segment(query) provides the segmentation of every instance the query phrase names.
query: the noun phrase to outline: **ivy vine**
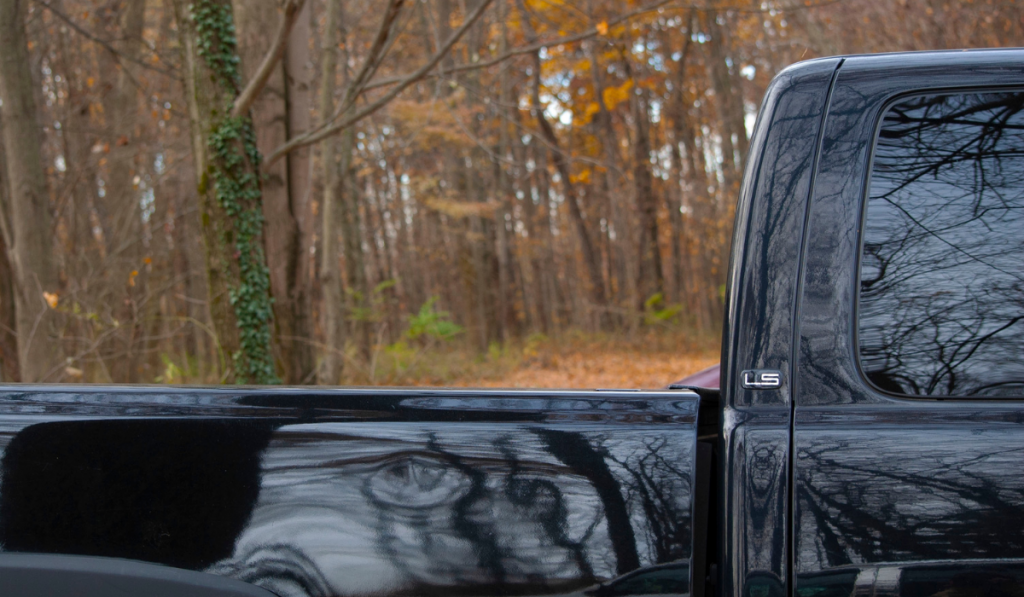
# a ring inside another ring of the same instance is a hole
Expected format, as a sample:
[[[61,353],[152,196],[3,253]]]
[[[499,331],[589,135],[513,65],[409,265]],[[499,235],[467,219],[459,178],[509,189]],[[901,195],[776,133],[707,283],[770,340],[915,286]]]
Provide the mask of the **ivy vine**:
[[[270,349],[272,313],[269,276],[262,243],[263,216],[262,209],[262,192],[258,175],[260,160],[251,119],[247,117],[231,117],[229,103],[215,120],[207,142],[211,151],[208,169],[213,181],[216,200],[233,224],[233,234],[227,231],[223,243],[234,246],[234,257],[238,262],[239,280],[237,285],[229,285],[229,299],[234,311],[240,338],[240,349],[232,355],[236,381],[243,383],[270,384],[279,383]],[[207,0],[199,0],[191,6],[192,17],[196,26],[198,53],[218,79],[217,84],[238,94],[240,79],[236,37],[230,6]]]
[[[230,5],[217,3],[210,0],[199,0],[191,5],[192,18],[196,26],[198,52],[216,76],[221,79],[220,84],[237,92],[240,79],[236,32],[233,21]]]

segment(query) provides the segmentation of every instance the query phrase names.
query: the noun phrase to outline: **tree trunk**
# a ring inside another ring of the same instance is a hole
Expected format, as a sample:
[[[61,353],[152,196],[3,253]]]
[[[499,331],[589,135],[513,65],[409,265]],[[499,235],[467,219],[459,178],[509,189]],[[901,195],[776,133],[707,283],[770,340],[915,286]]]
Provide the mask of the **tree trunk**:
[[[556,331],[558,303],[556,299],[558,281],[555,274],[554,253],[551,230],[550,203],[550,182],[547,167],[548,162],[546,149],[540,146],[540,142],[534,142],[536,182],[538,201],[537,210],[527,216],[534,221],[535,234],[531,232],[531,248],[535,252],[533,269],[538,280],[540,297],[539,298],[545,335]],[[527,198],[532,208],[532,196]]]
[[[339,240],[343,226],[338,191],[338,174],[335,151],[338,140],[329,136],[322,144],[321,157],[324,184],[320,262],[320,280],[322,291],[321,315],[324,332],[324,348],[319,380],[322,384],[339,384],[344,368],[344,354],[346,334],[344,316],[345,297],[341,272],[341,254]],[[322,71],[319,104],[319,115],[323,120],[334,111],[334,96],[338,48],[338,20],[341,0],[327,0],[325,29],[321,67]]]
[[[626,278],[622,275],[616,276],[616,270],[620,269],[625,273],[629,268],[629,260],[617,245],[629,244],[630,238],[630,228],[625,214],[629,212],[627,194],[619,191],[621,179],[616,173],[621,160],[619,153],[619,143],[614,129],[612,115],[608,109],[604,99],[604,78],[599,61],[595,43],[585,43],[584,48],[588,54],[595,91],[595,101],[599,109],[595,117],[595,124],[599,130],[602,150],[601,156],[605,163],[600,176],[601,189],[605,197],[607,231],[604,236],[607,241],[606,284],[607,296],[612,297],[611,302],[617,302],[621,305],[635,303],[639,295],[634,283],[625,283]],[[617,317],[609,313],[607,319],[619,322]],[[618,242],[612,241],[613,231]]]
[[[105,182],[103,203],[110,220],[104,230],[108,257],[123,260],[127,257],[134,260],[138,255],[138,247],[130,248],[127,244],[141,242],[141,220],[137,189],[133,179],[138,169],[139,147],[135,138],[136,119],[138,112],[138,90],[132,76],[125,68],[129,59],[136,58],[142,45],[145,5],[144,1],[124,0],[118,8],[117,21],[118,40],[114,42],[123,59],[119,62],[110,57],[110,53],[104,53],[104,64],[117,72],[109,93],[104,98],[104,115],[108,118],[110,151],[108,155],[109,171]]]
[[[692,187],[686,184],[686,175],[695,176],[693,156],[688,148],[687,157],[690,161],[689,173],[684,173],[683,155],[679,145],[689,138],[686,148],[693,146],[692,132],[689,126],[684,90],[686,82],[686,67],[691,45],[691,34],[693,18],[692,12],[680,56],[678,60],[667,112],[671,120],[670,137],[671,191],[666,197],[669,213],[669,222],[672,232],[672,263],[670,269],[672,273],[672,288],[671,299],[677,303],[683,303],[685,290],[684,277],[688,273],[684,267],[683,240],[686,233],[683,208],[686,203],[686,190]],[[669,35],[662,37],[665,48],[669,47]]]
[[[104,195],[95,199],[102,227],[105,250],[101,263],[94,263],[93,267],[104,272],[111,284],[106,285],[105,292],[95,297],[96,305],[111,309],[113,315],[122,325],[117,333],[101,346],[101,354],[112,379],[119,382],[138,383],[144,352],[134,341],[145,334],[138,313],[137,298],[147,295],[131,272],[143,270],[143,227],[138,186],[134,179],[143,159],[135,132],[138,110],[138,92],[135,80],[127,68],[138,55],[141,47],[146,2],[133,0],[120,2],[113,14],[112,29],[116,38],[113,45],[121,55],[117,57],[102,51],[100,62],[105,71],[101,75],[111,77],[104,85],[108,89],[102,99],[106,138],[100,139],[109,150],[104,181]],[[83,147],[81,168],[87,166],[91,139],[83,138],[76,143]],[[79,215],[79,223],[91,237],[92,225],[85,212]],[[86,204],[88,195],[80,191],[75,195],[79,203]],[[86,184],[80,187],[83,191],[93,185]],[[87,126],[72,130],[88,131]]]
[[[259,156],[249,117],[229,118],[228,112],[239,90],[240,78],[237,70],[235,41],[229,32],[233,30],[233,16],[229,0],[173,0],[184,59],[183,66],[191,129],[192,150],[197,172],[202,234],[204,239],[211,320],[221,350],[232,359],[220,376],[225,380],[246,383],[272,383],[277,381],[271,350],[271,309],[269,275],[264,255],[262,197],[258,164]]]
[[[4,239],[10,249],[8,255],[14,282],[15,324],[21,380],[26,383],[59,380],[63,362],[56,311],[49,307],[46,292],[56,296],[58,281],[51,243],[52,236],[47,185],[43,163],[42,142],[29,59],[24,20],[27,0],[0,2],[0,96],[2,100],[3,137],[10,202],[5,212]]]
[[[136,357],[136,362],[144,374],[143,381],[152,382],[161,369],[162,363],[161,354],[173,353],[173,349],[166,345],[167,339],[172,338],[170,313],[171,303],[170,296],[174,283],[170,275],[171,269],[171,252],[168,240],[170,231],[173,227],[171,223],[171,193],[154,191],[153,211],[149,219],[149,244],[147,252],[148,263],[144,260],[139,267],[140,271],[144,271],[146,293],[144,302],[140,306],[144,315],[140,321],[141,335],[139,344],[141,349]]]
[[[0,241],[0,383],[19,382],[19,364],[17,352],[16,319],[16,312],[14,306],[14,291],[13,276],[7,256],[6,243]],[[4,203],[1,199],[0,206]]]
[[[0,143],[0,383],[16,382],[20,380],[16,328],[16,314],[14,302],[15,292],[13,276],[8,257],[7,240],[4,231],[9,220],[8,210],[9,196],[3,147]]]
[[[223,369],[221,361],[225,355],[216,344],[216,336],[210,334],[211,326],[207,282],[199,209],[193,199],[193,192],[179,191],[175,193],[176,219],[174,229],[174,241],[176,249],[174,253],[174,266],[176,275],[183,281],[183,316],[187,318],[188,326],[184,345],[185,357],[192,356],[196,361],[196,373],[200,380],[208,381],[210,372],[217,372]],[[191,191],[195,179],[192,172],[188,171],[175,184]]]
[[[514,190],[503,159],[510,153],[510,144],[507,107],[514,104],[508,69],[502,69],[500,76],[500,100],[495,109],[499,128],[496,167],[496,196],[501,204],[495,215],[496,248],[498,267],[498,312],[501,342],[507,342],[510,335],[518,335],[518,320],[515,310],[516,289],[512,255],[512,248],[515,238],[514,231],[509,231],[506,227],[506,217],[514,218],[511,207],[514,195]],[[507,15],[507,4],[501,1],[498,6],[501,34],[498,53],[506,52],[508,44]]]
[[[664,294],[664,284],[661,255],[659,244],[658,211],[658,203],[654,196],[652,177],[650,169],[650,150],[649,125],[646,106],[642,96],[633,96],[631,102],[636,133],[633,145],[634,151],[634,181],[636,186],[637,202],[640,214],[641,226],[638,247],[638,276],[637,287],[639,291],[637,308],[642,311],[646,300],[657,294]]]
[[[372,349],[371,327],[367,317],[370,304],[370,290],[364,262],[363,243],[363,232],[358,183],[354,166],[355,127],[348,127],[341,132],[338,147],[338,167],[334,193],[344,246],[345,282],[349,292],[344,301],[333,306],[338,310],[331,316],[340,322],[345,321],[348,314],[352,324],[350,329],[357,338],[362,356],[369,363]],[[350,81],[347,67],[349,56],[347,19],[343,4],[338,9],[338,24],[342,36],[339,45],[342,49],[340,53],[344,85],[348,86]],[[336,350],[344,350],[344,346],[337,346]],[[353,111],[349,111],[343,118],[350,116]]]
[[[294,256],[289,300],[294,324],[288,352],[288,382],[308,384],[315,380],[316,358],[312,342],[314,331],[311,303],[313,263],[310,249],[313,245],[313,222],[310,208],[312,171],[311,148],[305,147],[291,152],[287,157],[290,206],[297,225],[297,250]],[[289,37],[284,59],[289,137],[311,129],[311,111],[313,100],[314,67],[311,61],[309,43],[311,35],[312,2],[305,2]]]
[[[352,323],[358,339],[361,353],[364,359],[369,363],[372,349],[371,327],[368,318],[371,302],[369,282],[366,274],[365,257],[363,247],[363,225],[360,207],[360,193],[354,166],[355,130],[350,127],[341,133],[339,175],[337,182],[337,192],[340,202],[346,275],[346,283],[351,292],[349,299],[350,307],[344,310],[353,313]]]
[[[570,177],[571,171],[564,153],[539,101],[540,71],[540,54],[534,53],[534,65],[533,112],[545,140],[552,149],[551,156],[562,183],[570,216],[578,234],[583,255],[589,276],[590,294],[596,308],[601,309],[605,307],[604,281],[597,253],[595,249],[580,207],[575,187]]]
[[[748,146],[745,124],[745,118],[742,95],[739,89],[735,87],[732,74],[727,63],[726,33],[717,20],[717,13],[712,12],[707,15],[708,29],[712,37],[708,45],[711,70],[711,77],[717,98],[716,105],[719,111],[719,116],[722,129],[722,150],[726,166],[726,174],[727,192],[731,194],[738,192],[738,186]]]
[[[120,286],[112,282],[118,274],[108,270],[105,244],[94,233],[94,216],[104,225],[105,221],[99,195],[97,165],[107,158],[92,154],[93,146],[104,147],[92,134],[98,129],[89,108],[96,99],[96,90],[89,88],[89,78],[78,62],[83,55],[88,56],[88,42],[74,31],[63,30],[53,38],[47,67],[62,74],[66,96],[62,106],[54,114],[62,129],[60,153],[64,160],[65,171],[54,188],[52,196],[61,199],[50,210],[59,216],[51,225],[51,234],[62,229],[67,231],[66,244],[50,239],[65,305],[80,304],[88,312],[98,314],[103,327],[95,326],[79,318],[64,318],[63,349],[73,359],[67,363],[82,370],[86,378],[108,383],[113,381],[109,363],[122,368],[114,373],[127,374],[124,341],[133,326],[120,324],[130,321],[120,310],[123,305],[125,280],[122,276]],[[35,84],[36,105],[42,115],[46,113],[41,85]],[[111,67],[105,74],[114,74]],[[113,328],[113,319],[119,320]]]

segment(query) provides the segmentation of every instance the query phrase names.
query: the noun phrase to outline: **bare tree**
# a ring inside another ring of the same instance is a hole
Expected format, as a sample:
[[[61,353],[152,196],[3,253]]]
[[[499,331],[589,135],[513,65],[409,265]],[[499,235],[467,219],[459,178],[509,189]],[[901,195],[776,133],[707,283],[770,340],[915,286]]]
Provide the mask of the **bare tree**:
[[[0,95],[2,102],[3,136],[6,158],[7,201],[0,205],[0,223],[15,284],[15,315],[21,380],[27,382],[51,381],[60,377],[63,363],[57,316],[48,303],[57,303],[59,291],[57,273],[53,258],[49,194],[43,160],[42,141],[24,23],[27,0],[0,3]]]

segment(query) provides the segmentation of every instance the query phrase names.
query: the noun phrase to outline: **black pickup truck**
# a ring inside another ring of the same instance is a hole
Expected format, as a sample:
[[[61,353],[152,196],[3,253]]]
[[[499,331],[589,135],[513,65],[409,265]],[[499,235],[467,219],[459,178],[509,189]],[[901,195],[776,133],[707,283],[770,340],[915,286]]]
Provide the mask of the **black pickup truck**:
[[[738,203],[723,343],[721,393],[697,388],[647,392],[12,386],[0,387],[0,595],[111,597],[120,595],[298,597],[433,595],[670,595],[770,597],[1024,595],[1024,50],[839,57],[803,62],[777,75],[763,102]]]

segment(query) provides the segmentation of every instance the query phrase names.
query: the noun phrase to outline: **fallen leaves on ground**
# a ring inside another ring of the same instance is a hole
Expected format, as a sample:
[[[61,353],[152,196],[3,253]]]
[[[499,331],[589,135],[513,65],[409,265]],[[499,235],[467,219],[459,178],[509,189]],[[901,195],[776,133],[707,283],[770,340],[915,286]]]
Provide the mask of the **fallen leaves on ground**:
[[[345,383],[357,385],[440,386],[452,387],[608,389],[663,388],[673,382],[717,363],[720,355],[717,339],[712,337],[654,333],[630,338],[611,336],[578,336],[555,339],[539,336],[502,347],[493,345],[486,355],[463,348],[449,351],[422,351],[404,367],[389,366],[388,358],[381,359],[373,377],[354,378]]]
[[[554,359],[549,363],[526,362],[519,368],[499,377],[490,379],[458,379],[449,384],[456,386],[530,388],[570,388],[575,389],[612,388],[662,388],[679,379],[717,363],[719,358],[718,354],[683,355],[668,353],[647,353],[632,351],[609,351],[596,354],[592,353],[573,352]]]

